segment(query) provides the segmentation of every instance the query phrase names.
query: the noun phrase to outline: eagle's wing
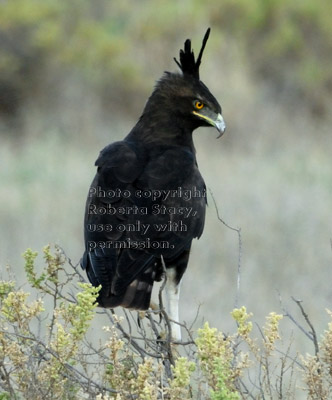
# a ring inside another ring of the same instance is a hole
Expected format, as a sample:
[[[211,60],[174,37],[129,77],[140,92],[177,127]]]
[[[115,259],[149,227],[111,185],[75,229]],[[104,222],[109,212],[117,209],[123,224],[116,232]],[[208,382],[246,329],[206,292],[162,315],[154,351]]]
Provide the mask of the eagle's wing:
[[[90,189],[86,207],[85,224],[85,232],[86,250],[82,260],[82,265],[87,271],[90,281],[95,285],[103,285],[98,301],[100,305],[111,307],[120,306],[148,309],[153,282],[161,273],[160,255],[168,262],[176,264],[182,260],[186,265],[192,238],[201,236],[204,224],[205,196],[192,198],[188,195],[195,190],[197,194],[205,189],[204,183],[199,173],[194,156],[188,149],[177,146],[156,146],[152,149],[147,149],[137,143],[122,141],[107,146],[101,153],[96,163],[98,170]],[[148,196],[149,190],[153,193],[161,193],[161,197]],[[119,243],[126,244],[130,243],[130,247],[119,247]]]

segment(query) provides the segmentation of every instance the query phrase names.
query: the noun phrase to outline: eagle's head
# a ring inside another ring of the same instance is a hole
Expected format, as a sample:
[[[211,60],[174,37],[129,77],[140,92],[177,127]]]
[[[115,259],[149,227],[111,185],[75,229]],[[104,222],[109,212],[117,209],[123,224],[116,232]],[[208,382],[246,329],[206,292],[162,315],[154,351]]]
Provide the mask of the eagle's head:
[[[225,132],[226,126],[222,114],[221,107],[216,99],[199,77],[199,68],[203,52],[210,33],[210,27],[205,34],[199,55],[196,61],[193,51],[191,49],[191,41],[187,39],[184,45],[184,50],[180,49],[180,63],[174,58],[182,73],[172,73],[166,72],[163,76],[157,83],[154,91],[148,101],[143,114],[158,115],[159,122],[163,120],[162,116],[168,115],[173,124],[184,130],[192,131],[200,126],[214,126],[219,132],[219,138]]]

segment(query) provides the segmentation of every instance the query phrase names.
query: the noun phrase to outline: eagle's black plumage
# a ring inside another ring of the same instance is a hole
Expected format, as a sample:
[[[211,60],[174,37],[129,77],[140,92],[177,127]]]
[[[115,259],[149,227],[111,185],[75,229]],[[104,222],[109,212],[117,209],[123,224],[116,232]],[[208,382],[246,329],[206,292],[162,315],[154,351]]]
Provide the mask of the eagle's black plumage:
[[[222,134],[225,128],[221,113],[221,107],[209,90],[199,79],[199,68],[202,55],[210,30],[208,29],[204,38],[202,47],[196,62],[189,38],[180,52],[180,63],[176,61],[182,71],[182,74],[166,72],[158,82],[144,109],[141,118],[124,140],[111,144],[102,150],[96,164],[98,168],[97,173],[92,183],[87,201],[85,220],[85,235],[86,249],[81,262],[92,284],[102,286],[98,300],[99,305],[105,307],[121,306],[143,310],[149,307],[153,281],[160,280],[162,273],[161,256],[163,256],[167,270],[173,270],[172,279],[176,289],[187,266],[192,239],[200,237],[203,231],[206,205],[204,181],[198,169],[192,135],[193,130],[200,126],[215,126]],[[191,207],[192,212],[188,217],[178,213]],[[165,195],[153,198],[147,194],[159,194],[158,190]],[[168,224],[166,229],[158,231],[155,226],[164,226]],[[156,210],[166,210],[173,213],[156,213]],[[193,195],[188,201],[184,193]],[[123,227],[132,229],[122,231]],[[166,193],[174,194],[166,197]]]
[[[191,50],[191,42],[188,38],[185,42],[184,47],[184,51],[180,49],[180,64],[175,57],[174,60],[180,68],[184,74],[191,75],[195,78],[199,80],[199,69],[201,61],[202,56],[208,39],[210,34],[210,29],[209,27],[203,39],[202,46],[198,57],[196,61],[195,60],[194,54]]]

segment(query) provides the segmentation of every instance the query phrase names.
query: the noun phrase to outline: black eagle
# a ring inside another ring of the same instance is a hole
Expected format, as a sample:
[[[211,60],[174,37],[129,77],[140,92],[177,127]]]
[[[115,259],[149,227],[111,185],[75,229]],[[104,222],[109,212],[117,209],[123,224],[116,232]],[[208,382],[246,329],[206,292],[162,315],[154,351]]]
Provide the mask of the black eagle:
[[[144,311],[149,308],[153,282],[161,279],[163,274],[162,258],[166,267],[167,280],[166,289],[169,318],[178,322],[179,283],[187,267],[192,240],[201,236],[204,226],[206,202],[205,185],[197,164],[192,134],[195,129],[201,126],[214,126],[220,133],[219,137],[225,132],[225,125],[218,102],[199,77],[199,69],[203,52],[210,33],[209,28],[204,37],[200,52],[196,61],[188,38],[184,45],[184,50],[180,50],[180,61],[175,60],[182,73],[164,73],[147,102],[140,119],[124,140],[110,144],[102,150],[96,162],[98,169],[90,188],[86,206],[84,226],[85,238],[85,250],[81,264],[93,286],[102,286],[98,299],[99,306],[112,308],[118,306]],[[173,337],[180,340],[180,327],[173,323]]]

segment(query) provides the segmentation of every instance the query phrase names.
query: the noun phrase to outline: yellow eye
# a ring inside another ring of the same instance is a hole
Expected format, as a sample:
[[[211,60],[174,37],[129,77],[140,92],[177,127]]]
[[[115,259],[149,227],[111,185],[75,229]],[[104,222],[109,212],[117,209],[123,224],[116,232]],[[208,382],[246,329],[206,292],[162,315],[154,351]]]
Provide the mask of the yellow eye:
[[[203,108],[204,106],[204,104],[198,100],[197,99],[194,103],[195,108],[199,110]]]

